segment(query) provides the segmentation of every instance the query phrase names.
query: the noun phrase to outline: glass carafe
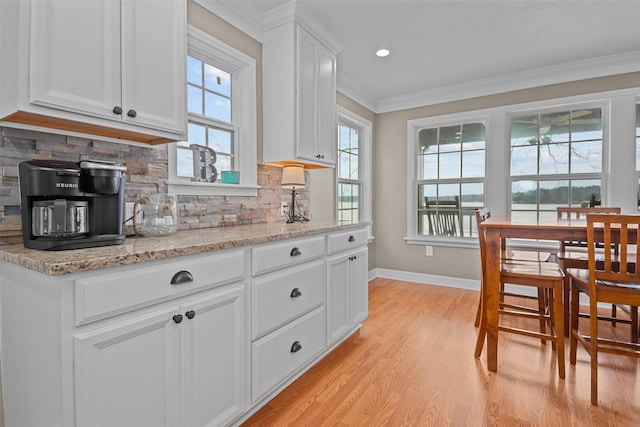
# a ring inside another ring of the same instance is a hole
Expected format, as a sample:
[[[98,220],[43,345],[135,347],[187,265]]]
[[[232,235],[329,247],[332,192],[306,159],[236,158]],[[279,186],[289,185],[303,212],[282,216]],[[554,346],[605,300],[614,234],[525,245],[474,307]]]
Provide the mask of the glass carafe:
[[[145,196],[134,203],[134,231],[137,235],[144,236],[156,236],[169,235],[175,233],[178,229],[178,221],[177,198],[175,195],[161,194],[152,194],[154,195]]]

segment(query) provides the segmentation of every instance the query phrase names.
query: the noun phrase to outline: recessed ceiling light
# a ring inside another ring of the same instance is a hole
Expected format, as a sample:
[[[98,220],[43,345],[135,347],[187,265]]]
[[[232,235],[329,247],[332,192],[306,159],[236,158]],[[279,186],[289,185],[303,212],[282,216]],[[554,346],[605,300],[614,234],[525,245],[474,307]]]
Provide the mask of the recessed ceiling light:
[[[376,56],[381,57],[385,57],[389,55],[390,54],[390,50],[385,48],[381,48],[383,49],[379,49],[375,52]]]

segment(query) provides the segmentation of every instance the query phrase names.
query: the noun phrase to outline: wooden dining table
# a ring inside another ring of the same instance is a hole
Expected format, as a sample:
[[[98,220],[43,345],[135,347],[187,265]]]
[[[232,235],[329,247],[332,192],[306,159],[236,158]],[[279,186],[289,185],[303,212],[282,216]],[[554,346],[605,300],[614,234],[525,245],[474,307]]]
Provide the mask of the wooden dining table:
[[[485,283],[482,287],[483,293],[483,308],[482,315],[486,325],[487,366],[490,371],[497,371],[498,328],[500,293],[501,249],[501,242],[505,239],[528,239],[554,241],[569,240],[587,240],[587,227],[585,219],[572,219],[542,218],[536,221],[529,219],[514,219],[506,215],[494,214],[480,224],[480,232],[485,231],[486,247]]]

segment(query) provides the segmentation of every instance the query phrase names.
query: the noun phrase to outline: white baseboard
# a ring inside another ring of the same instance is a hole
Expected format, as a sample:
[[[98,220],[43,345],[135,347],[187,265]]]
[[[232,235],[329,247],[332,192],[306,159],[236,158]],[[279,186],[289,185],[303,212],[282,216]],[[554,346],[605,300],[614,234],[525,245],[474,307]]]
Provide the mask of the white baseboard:
[[[378,277],[382,278],[405,281],[429,285],[441,286],[478,291],[480,290],[480,280],[459,278],[444,276],[394,270],[377,268],[369,271],[369,281]],[[505,287],[507,291],[516,292],[525,295],[535,296],[537,293],[533,287],[525,286],[520,286],[507,284]],[[581,295],[581,305],[589,305],[586,295]],[[609,304],[603,304],[604,308]]]
[[[478,280],[467,279],[444,276],[410,272],[396,270],[375,268],[369,272],[369,279],[371,280],[378,277],[383,278],[413,282],[423,284],[451,287],[479,291],[480,287],[480,281]]]

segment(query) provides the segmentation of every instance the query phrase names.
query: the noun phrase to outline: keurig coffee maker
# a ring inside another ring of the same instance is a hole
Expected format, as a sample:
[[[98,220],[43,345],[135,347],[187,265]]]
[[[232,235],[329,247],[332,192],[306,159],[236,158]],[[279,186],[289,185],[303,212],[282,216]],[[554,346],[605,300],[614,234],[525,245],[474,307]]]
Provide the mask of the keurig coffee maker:
[[[32,160],[19,163],[19,176],[23,238],[24,246],[28,248],[48,250],[63,250],[122,244],[125,238],[122,232],[125,176],[126,167],[118,163],[95,160],[89,160],[78,163],[66,161],[46,160]]]

